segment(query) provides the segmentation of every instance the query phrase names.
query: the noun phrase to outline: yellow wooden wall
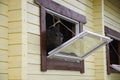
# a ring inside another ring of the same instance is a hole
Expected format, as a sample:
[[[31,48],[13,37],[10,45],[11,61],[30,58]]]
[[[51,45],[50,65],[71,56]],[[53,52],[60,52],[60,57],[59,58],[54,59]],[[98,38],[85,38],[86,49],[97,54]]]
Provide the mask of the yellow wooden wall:
[[[35,1],[33,0],[0,0],[0,80],[39,80],[37,79],[44,80],[51,80],[49,79],[56,80],[107,80],[115,80],[119,80],[120,78],[118,74],[112,74],[111,76],[107,76],[106,71],[106,69],[105,48],[101,48],[101,49],[96,51],[95,54],[93,54],[86,59],[85,60],[85,72],[86,73],[82,74],[78,71],[75,71],[49,70],[46,72],[41,72],[40,69],[40,25],[39,16],[40,18],[39,11],[39,6],[33,2]],[[60,4],[69,8],[81,14],[85,15],[87,19],[87,23],[84,25],[84,29],[85,29],[104,35],[104,24],[118,31],[120,30],[119,26],[120,24],[119,22],[120,18],[118,13],[120,13],[118,9],[115,5],[113,5],[107,0],[105,0],[105,7],[103,1],[104,0],[53,0]]]
[[[120,10],[117,6],[110,2],[110,0],[105,0],[104,3],[105,3],[104,8],[104,21],[106,26],[110,27],[110,28],[115,30],[119,32],[120,32]],[[116,3],[117,3],[117,2],[116,1]]]
[[[6,0],[0,0],[0,80],[8,80],[8,13],[7,15],[8,11],[8,1]]]
[[[105,0],[94,0],[93,4],[94,2],[93,6],[94,4],[94,13],[93,14],[94,18],[93,22],[94,24],[93,28],[94,32],[99,34],[104,35],[104,20],[103,22],[104,18],[104,13],[103,15],[104,9],[104,5],[103,1]],[[99,49],[95,52],[95,80],[106,80],[106,58],[105,47],[103,47]]]
[[[85,61],[85,73],[81,75],[79,71],[69,71],[53,70],[49,70],[46,72],[41,72],[40,69],[40,42],[39,44],[40,40],[39,38],[40,36],[39,28],[40,30],[39,17],[40,17],[39,12],[39,6],[34,3],[34,0],[27,0],[27,18],[27,43],[28,47],[27,52],[27,76],[28,80],[36,80],[40,79],[42,80],[46,80],[50,79],[54,80],[58,79],[56,80],[96,80],[95,77],[95,64],[94,55],[88,57]],[[63,5],[81,14],[85,15],[87,19],[87,23],[84,27],[84,29],[89,29],[87,30],[93,31],[93,17],[94,19],[93,15],[94,9],[93,4],[93,0],[53,0],[55,1],[62,5]]]
[[[110,28],[119,32],[120,32],[120,10],[117,6],[110,2],[110,0],[105,0],[104,3],[105,4],[104,7],[104,22],[105,26],[109,27]],[[107,80],[120,80],[120,74],[115,74],[111,73],[113,74],[107,76]],[[116,3],[117,3],[117,2],[116,1]]]
[[[26,49],[26,38],[25,38],[26,36],[24,31],[26,27],[25,24],[25,13],[24,15],[25,9],[24,9],[25,4],[24,1],[26,0],[5,0],[8,1],[8,30],[9,42],[8,40],[9,44],[8,42],[9,49],[8,47],[8,64],[9,62],[8,69],[8,76],[9,80],[23,80],[23,79],[25,80],[25,76],[24,78],[25,74],[24,76],[26,70],[24,70],[26,66],[25,65],[25,59],[23,58],[26,58],[26,53],[25,55]]]

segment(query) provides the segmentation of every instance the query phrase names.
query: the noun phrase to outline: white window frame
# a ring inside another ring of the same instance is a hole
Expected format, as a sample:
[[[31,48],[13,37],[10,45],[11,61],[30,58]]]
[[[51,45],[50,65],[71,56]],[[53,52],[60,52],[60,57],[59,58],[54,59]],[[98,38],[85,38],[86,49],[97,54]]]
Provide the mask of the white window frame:
[[[98,49],[104,45],[105,45],[112,41],[112,39],[108,37],[98,34],[97,34],[86,30],[82,32],[77,35],[64,43],[56,48],[49,52],[47,53],[50,54],[46,57],[51,58],[59,57],[57,58],[67,60],[73,61],[75,61],[79,62],[83,60],[88,56],[92,54],[94,51]],[[59,51],[63,49],[76,41],[76,40],[81,39],[85,36],[88,35],[89,34],[101,39],[101,40],[105,40],[106,41],[97,46],[93,49],[88,52],[84,55],[80,57],[81,56],[77,57],[79,56],[75,56],[60,54]]]

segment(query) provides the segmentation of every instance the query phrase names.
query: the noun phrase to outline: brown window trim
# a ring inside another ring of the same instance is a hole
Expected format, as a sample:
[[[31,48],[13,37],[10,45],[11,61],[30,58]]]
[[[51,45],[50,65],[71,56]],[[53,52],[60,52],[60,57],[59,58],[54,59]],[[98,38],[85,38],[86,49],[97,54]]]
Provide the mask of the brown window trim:
[[[59,4],[54,2],[55,1],[49,0],[35,0],[35,4],[36,3],[40,5],[40,24],[41,22],[40,29],[40,40],[41,46],[40,44],[41,48],[41,71],[47,71],[47,69],[52,70],[68,70],[81,71],[79,72],[84,73],[84,60],[78,63],[79,62],[71,62],[62,60],[48,59],[46,55],[47,54],[46,49],[46,26],[45,28],[46,22],[45,23],[46,19],[45,21],[46,17],[45,19],[46,13],[46,9],[52,10],[53,11],[57,13],[67,17],[71,19],[75,20],[79,22],[80,32],[83,30],[83,24],[87,23],[86,22],[86,17],[71,10]]]
[[[109,45],[106,46],[106,51],[107,65],[107,74],[116,73],[120,73],[120,72],[119,72],[116,70],[111,68],[110,65],[110,58],[109,49]],[[105,27],[105,35],[109,37],[114,36],[112,37],[119,38],[120,40],[120,35],[119,37],[120,33],[107,27],[106,25]]]

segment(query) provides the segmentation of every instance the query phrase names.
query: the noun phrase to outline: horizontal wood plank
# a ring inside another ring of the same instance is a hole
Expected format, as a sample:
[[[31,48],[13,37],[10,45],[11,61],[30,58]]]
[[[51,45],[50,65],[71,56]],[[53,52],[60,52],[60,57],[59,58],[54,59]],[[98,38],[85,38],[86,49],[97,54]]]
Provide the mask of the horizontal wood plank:
[[[9,15],[7,14],[8,12],[8,6],[4,4],[0,3],[0,14],[7,16]]]
[[[39,20],[39,16],[34,15],[29,13],[27,13],[27,22],[34,24],[39,26],[40,25]]]
[[[3,62],[8,62],[8,51],[0,50],[0,61]]]
[[[0,27],[0,36],[1,38],[5,38],[8,39],[8,28],[4,27]]]
[[[34,5],[30,3],[27,3],[27,12],[31,13],[35,15],[39,16],[39,6]]]
[[[7,27],[8,25],[8,17],[1,15],[0,16],[0,25],[3,26]]]
[[[40,27],[38,25],[30,24],[32,23],[27,23],[27,32],[30,33],[38,35],[40,35]]]

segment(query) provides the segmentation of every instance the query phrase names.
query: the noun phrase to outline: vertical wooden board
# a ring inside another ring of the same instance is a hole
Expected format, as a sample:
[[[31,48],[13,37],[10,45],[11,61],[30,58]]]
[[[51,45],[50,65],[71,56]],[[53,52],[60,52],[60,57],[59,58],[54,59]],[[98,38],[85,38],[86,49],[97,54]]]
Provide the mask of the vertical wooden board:
[[[7,50],[8,48],[8,41],[9,40],[0,38],[0,49],[4,49]]]
[[[7,15],[8,11],[8,6],[4,4],[0,3],[0,14],[2,14],[6,16],[8,16],[8,13]]]
[[[98,12],[95,12],[94,14],[94,18],[100,18],[98,19],[102,18],[102,14]]]
[[[8,25],[8,17],[1,15],[0,16],[0,25],[3,26],[7,27]]]
[[[22,69],[20,68],[12,68],[7,70],[10,72],[8,72],[9,74],[9,79],[12,80],[21,80],[22,76]]]
[[[9,67],[10,68],[14,68],[23,66],[22,65],[22,56],[10,56],[12,57],[8,57]]]
[[[40,26],[28,23],[27,24],[27,32],[35,34],[40,35]]]
[[[9,3],[8,7],[9,5],[9,10],[21,9],[22,4],[21,6],[22,1],[21,3],[22,0],[10,0]]]
[[[9,51],[8,55],[11,56],[17,56],[22,55],[22,45],[9,45],[8,51]]]
[[[22,42],[22,34],[20,33],[16,33],[14,34],[9,34],[9,44],[21,44]]]
[[[102,1],[103,0],[93,0],[93,3],[96,3],[92,5],[96,6],[97,4],[97,6],[100,5],[101,5]]]
[[[12,22],[8,23],[9,29],[9,33],[17,33],[22,31],[22,22],[20,21],[16,22]]]
[[[8,80],[8,74],[0,74],[0,80]]]
[[[0,61],[5,62],[9,61],[8,60],[8,51],[0,50]]]
[[[104,59],[100,58],[102,59],[96,59],[97,63],[94,65],[100,65],[104,64]]]
[[[3,38],[8,38],[8,28],[2,27],[0,27],[0,37]]]
[[[103,76],[105,75],[102,73],[100,74],[101,73],[96,73],[99,75],[94,76],[96,77],[95,80],[105,80]]]
[[[0,62],[0,74],[3,73],[8,73],[8,63],[2,62]]]
[[[18,21],[22,20],[22,14],[21,10],[16,10],[12,11],[10,11],[7,13],[11,16],[9,16],[9,21]]]

